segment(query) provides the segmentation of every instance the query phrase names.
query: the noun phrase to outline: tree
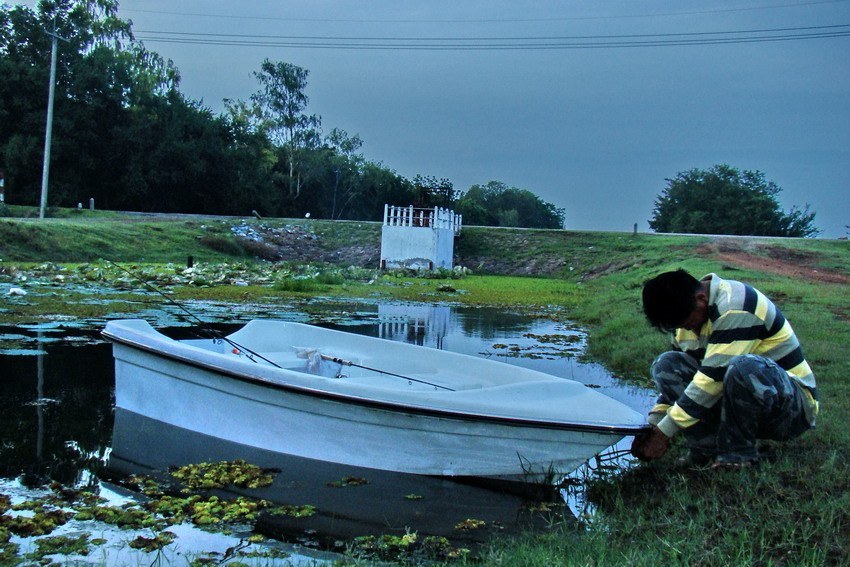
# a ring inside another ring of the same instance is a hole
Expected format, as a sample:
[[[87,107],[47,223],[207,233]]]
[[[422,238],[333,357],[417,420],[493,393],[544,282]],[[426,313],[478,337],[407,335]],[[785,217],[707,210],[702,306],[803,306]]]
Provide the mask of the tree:
[[[528,228],[562,228],[564,219],[564,210],[542,200],[528,190],[511,187],[500,181],[490,181],[484,186],[474,185],[457,200],[456,210],[463,215],[464,224],[471,225],[525,227]]]
[[[453,206],[455,201],[455,193],[452,182],[446,178],[438,179],[432,176],[428,176],[416,175],[413,181],[416,193],[413,205],[418,208],[427,208],[440,207],[449,208]]]
[[[51,205],[72,206],[93,197],[100,207],[151,209],[164,197],[169,207],[178,207],[180,202],[194,204],[199,201],[171,193],[185,191],[196,194],[201,186],[209,188],[211,179],[222,179],[211,167],[223,163],[220,149],[229,143],[229,132],[211,114],[178,93],[179,74],[173,64],[134,41],[129,22],[117,18],[118,0],[58,0],[39,2],[37,11],[24,6],[0,5],[0,133],[0,167],[4,167],[16,189],[14,197],[22,205],[38,202],[51,46],[51,30],[66,38],[58,50],[55,112],[49,201]],[[207,172],[205,179],[193,175],[199,166]],[[203,133],[204,141],[196,145],[192,137]]]
[[[763,173],[759,171],[742,171],[725,164],[719,164],[708,170],[694,169],[678,173],[674,179],[666,179],[667,186],[656,200],[652,217],[649,221],[650,227],[657,232],[803,237],[815,236],[821,232],[813,225],[815,213],[809,211],[808,204],[801,210],[794,207],[787,213],[783,212],[777,197],[782,189],[771,181],[766,181]]]
[[[259,127],[282,152],[288,171],[288,179],[289,195],[293,198],[299,197],[305,179],[302,167],[306,152],[319,147],[321,140],[320,128],[321,120],[319,116],[304,114],[309,101],[305,93],[309,71],[295,65],[284,62],[273,62],[267,59],[262,62],[260,71],[254,73],[262,88],[250,97],[254,105],[254,115],[259,122]]]

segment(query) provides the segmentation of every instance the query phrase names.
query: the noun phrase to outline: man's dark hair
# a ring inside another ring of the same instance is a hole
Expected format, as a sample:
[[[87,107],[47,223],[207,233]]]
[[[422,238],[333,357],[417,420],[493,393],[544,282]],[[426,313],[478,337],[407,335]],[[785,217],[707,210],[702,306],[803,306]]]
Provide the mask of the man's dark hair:
[[[642,295],[644,312],[651,325],[661,331],[672,331],[688,318],[696,307],[696,295],[701,285],[699,281],[683,269],[665,272],[645,282]]]

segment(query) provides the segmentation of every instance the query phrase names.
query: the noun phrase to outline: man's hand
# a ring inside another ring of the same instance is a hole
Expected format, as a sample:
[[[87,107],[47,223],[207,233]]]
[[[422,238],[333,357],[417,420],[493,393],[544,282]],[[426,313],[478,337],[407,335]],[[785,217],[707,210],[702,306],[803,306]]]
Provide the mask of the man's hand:
[[[654,426],[649,432],[635,438],[631,448],[631,454],[641,460],[652,460],[660,458],[668,451],[670,440],[661,430]]]

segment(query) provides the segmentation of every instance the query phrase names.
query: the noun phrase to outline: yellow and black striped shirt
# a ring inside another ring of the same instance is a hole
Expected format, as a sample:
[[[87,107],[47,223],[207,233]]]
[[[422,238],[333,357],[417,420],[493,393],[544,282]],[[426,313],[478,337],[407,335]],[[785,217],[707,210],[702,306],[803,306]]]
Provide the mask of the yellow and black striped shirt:
[[[708,301],[708,319],[697,334],[683,329],[677,329],[673,339],[673,347],[694,356],[700,363],[700,367],[680,398],[673,406],[655,407],[651,413],[657,415],[667,414],[656,424],[669,437],[699,421],[720,399],[723,393],[723,380],[730,360],[734,357],[747,354],[755,354],[774,360],[801,388],[805,401],[807,418],[813,425],[818,411],[817,392],[815,378],[809,365],[804,358],[800,344],[790,324],[771,300],[751,286],[734,280],[725,280],[712,273],[701,279],[711,283]]]

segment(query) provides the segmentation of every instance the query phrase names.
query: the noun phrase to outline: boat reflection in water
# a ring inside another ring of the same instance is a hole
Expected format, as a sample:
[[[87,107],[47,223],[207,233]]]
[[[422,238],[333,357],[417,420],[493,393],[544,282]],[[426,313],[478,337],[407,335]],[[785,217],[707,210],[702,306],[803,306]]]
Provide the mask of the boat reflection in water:
[[[222,497],[246,496],[268,500],[276,504],[315,506],[315,515],[300,518],[262,515],[253,530],[286,541],[304,542],[308,540],[327,550],[339,546],[339,542],[366,535],[401,535],[414,531],[421,537],[430,535],[446,537],[455,545],[483,542],[496,533],[517,533],[525,529],[544,528],[564,518],[564,500],[556,491],[504,483],[493,482],[485,486],[444,478],[400,473],[342,465],[277,453],[216,438],[161,422],[120,408],[116,408],[112,446],[108,467],[114,475],[144,474],[163,479],[171,466],[242,459],[253,465],[279,470],[271,486],[255,489],[228,487]],[[522,488],[529,493],[514,492]]]

